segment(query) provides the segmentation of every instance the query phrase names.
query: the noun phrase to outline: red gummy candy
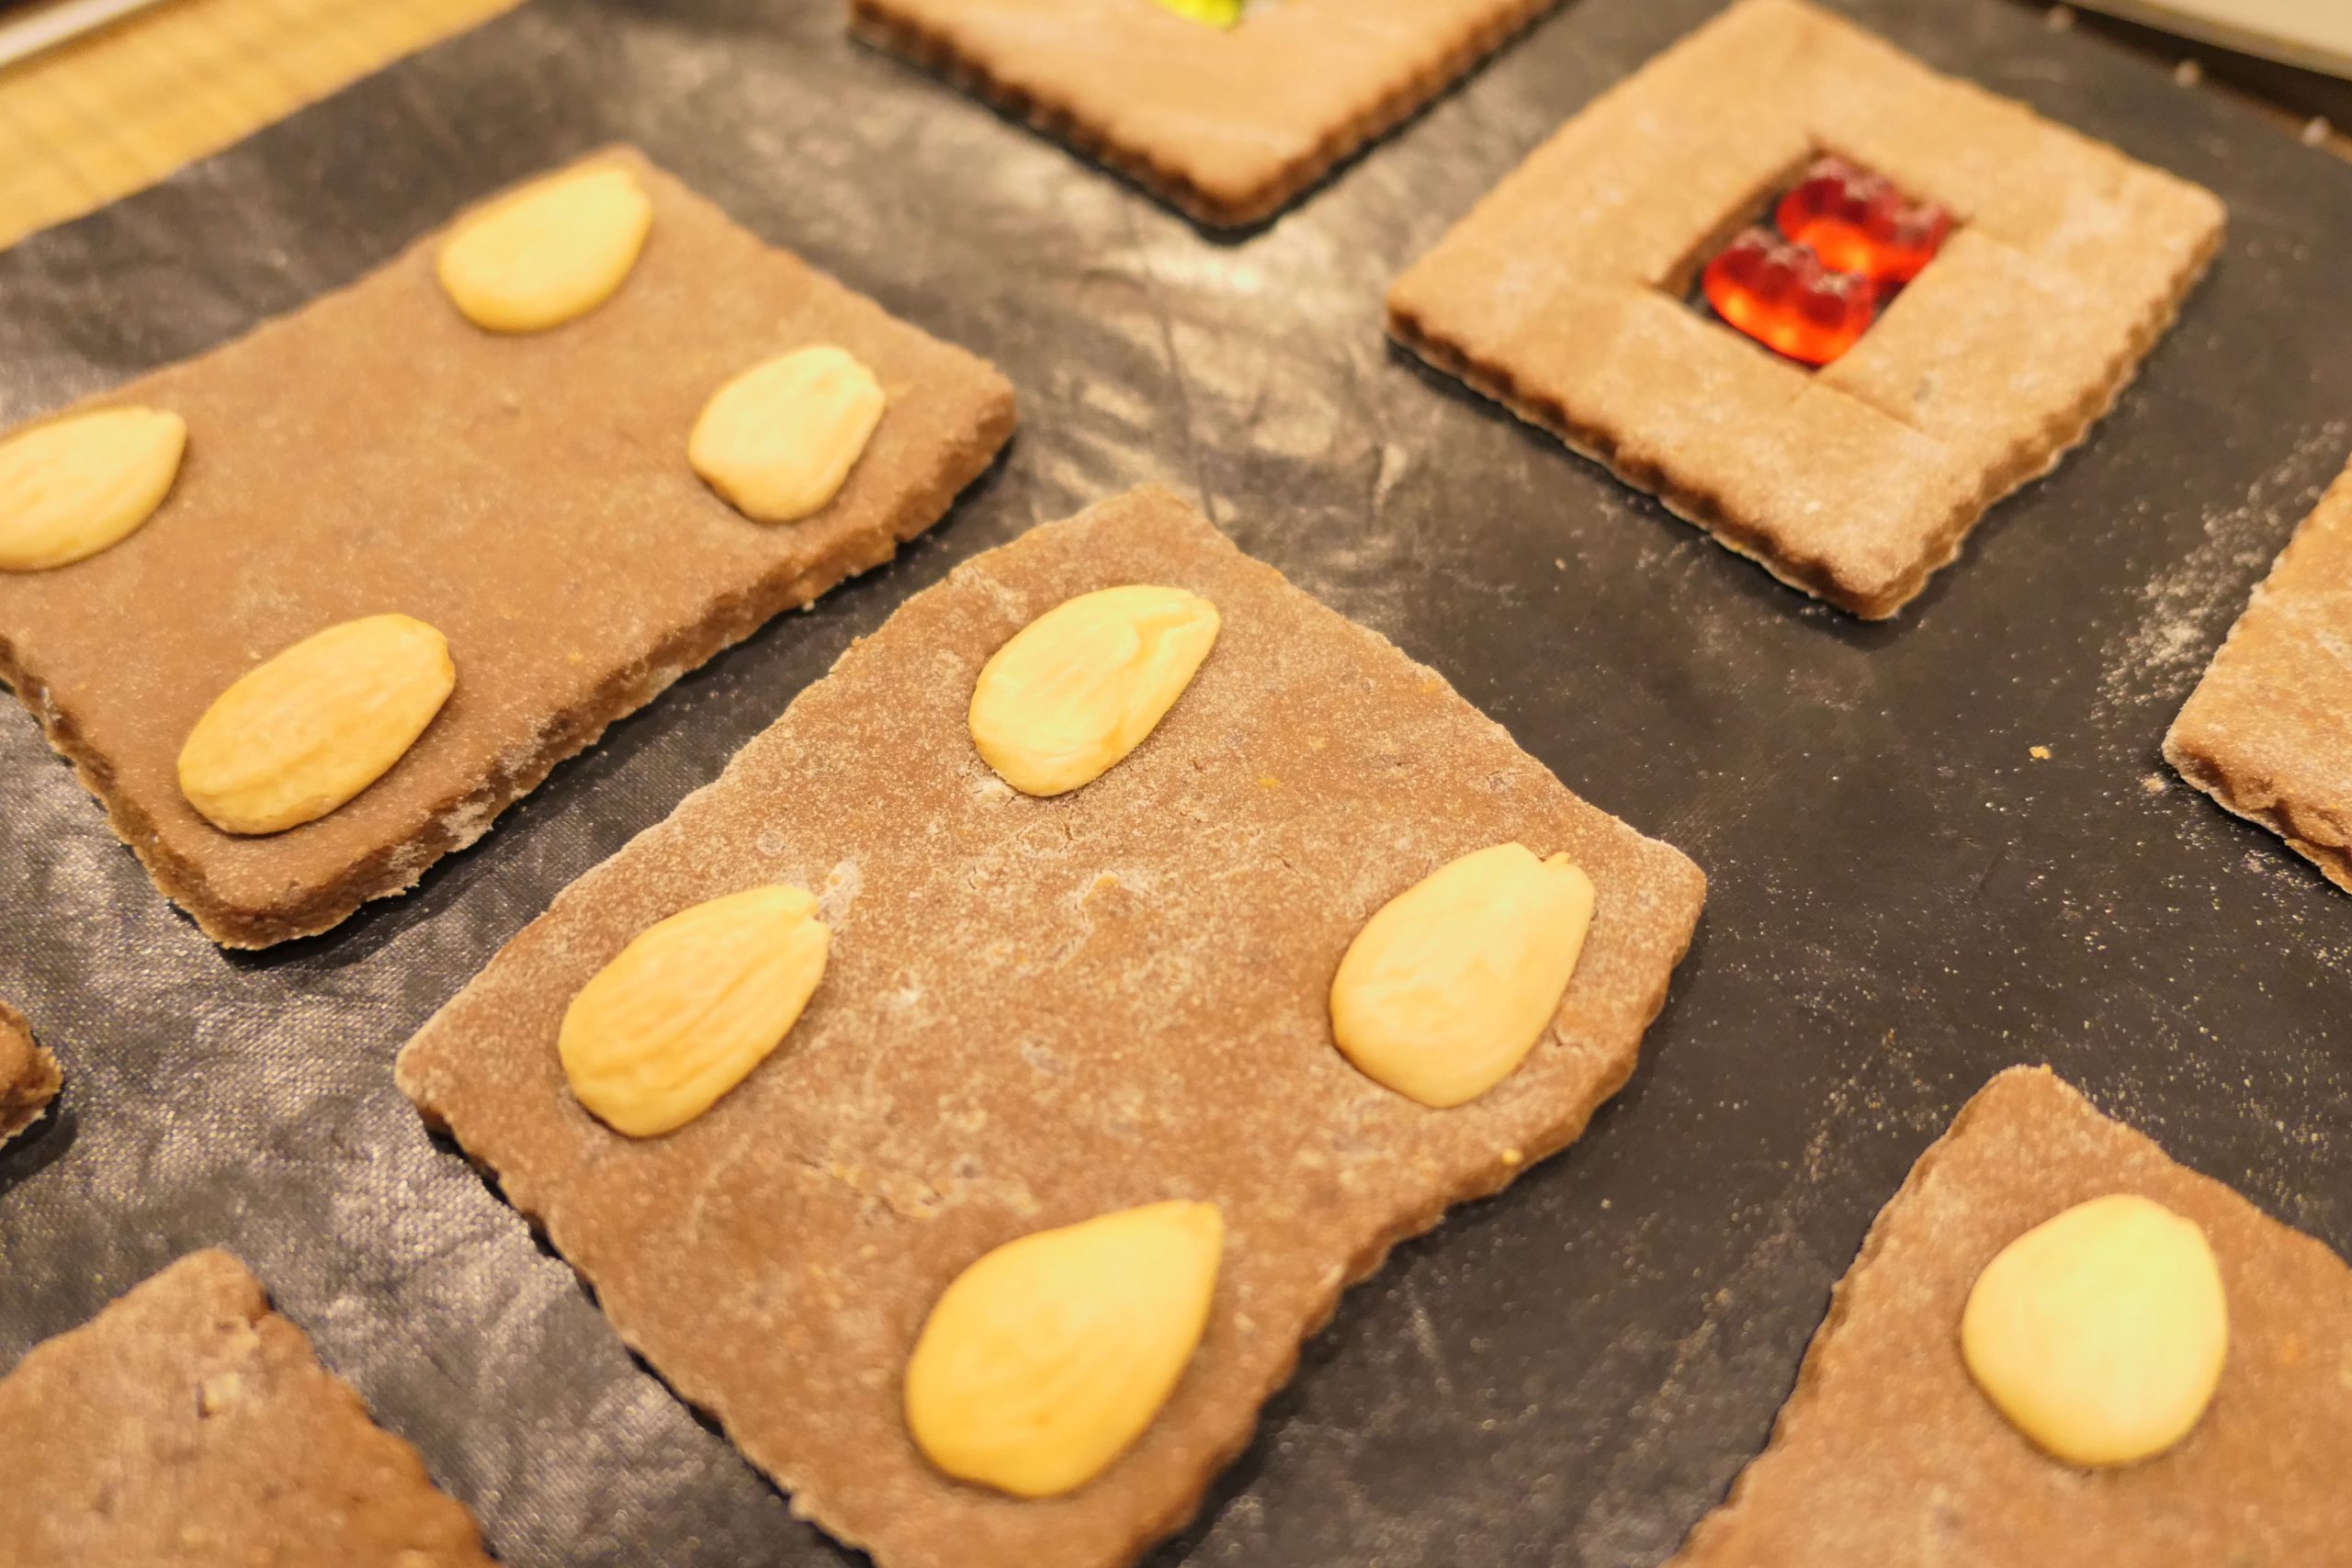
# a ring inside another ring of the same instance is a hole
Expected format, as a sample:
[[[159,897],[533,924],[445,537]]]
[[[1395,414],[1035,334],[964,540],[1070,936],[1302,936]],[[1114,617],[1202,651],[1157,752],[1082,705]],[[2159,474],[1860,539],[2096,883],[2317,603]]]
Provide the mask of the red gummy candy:
[[[1878,297],[1867,279],[1828,267],[1813,250],[1784,241],[1768,230],[1758,227],[1744,231],[1708,264],[1702,276],[1702,290],[1717,315],[1738,331],[1791,359],[1816,367],[1833,362],[1853,345],[1874,321]]]
[[[1888,293],[1917,276],[1940,247],[1952,227],[1949,210],[1932,202],[1909,202],[1891,182],[1837,157],[1823,157],[1810,167],[1803,180],[1780,201],[1774,216],[1778,228],[1790,241],[1813,250],[1830,268],[1865,277]]]

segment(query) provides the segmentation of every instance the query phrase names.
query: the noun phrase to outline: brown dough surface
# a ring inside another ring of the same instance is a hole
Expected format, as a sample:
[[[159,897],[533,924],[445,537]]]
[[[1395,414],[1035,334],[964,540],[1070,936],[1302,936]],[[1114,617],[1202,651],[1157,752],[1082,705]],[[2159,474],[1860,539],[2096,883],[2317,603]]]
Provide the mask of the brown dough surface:
[[[271,1311],[262,1287],[237,1259],[220,1251],[192,1253],[130,1292],[86,1325],[38,1345],[0,1384],[0,1554],[11,1568],[491,1568],[468,1510],[435,1488],[414,1450],[373,1424],[357,1395],[319,1363],[300,1329]]]
[[[2224,210],[2211,194],[1925,65],[1802,0],[1744,0],[1578,112],[1396,283],[1388,298],[1388,331],[1406,346],[1614,472],[1790,584],[1870,619],[1890,615],[1917,593],[1995,501],[2053,466],[2112,403],[2219,245]],[[1682,302],[1703,258],[1825,150],[1850,158],[1952,209],[1962,227],[1850,351],[1816,373],[1782,359]]]
[[[1200,222],[1222,227],[1252,223],[1271,216],[1357,150],[1426,104],[1558,0],[1280,0],[1227,30],[1182,17],[1148,0],[851,0],[851,28],[857,36],[938,73],[1137,182]]]
[[[1390,1247],[1567,1144],[1626,1077],[1700,914],[1704,879],[1685,857],[1579,800],[1433,673],[1244,555],[1172,493],[1145,488],[977,558],[901,608],[678,811],[567,890],[403,1049],[398,1078],[431,1122],[447,1127],[591,1283],[619,1334],[831,1532],[891,1568],[1094,1568],[1124,1562],[1189,1518],[1346,1284],[1375,1269]],[[1136,1448],[1076,1495],[1029,1503],[946,1480],[921,1460],[901,1421],[900,1370],[926,1313],[956,1272],[1003,1240],[1103,1212],[1177,1196],[1219,1202],[1229,1241],[1207,1338],[1168,1407]],[[1357,1074],[1330,1042],[1327,987],[1360,923],[1395,894],[1457,854],[1510,838],[1573,856],[1598,886],[1598,915],[1555,1028],[1514,1077],[1463,1110],[1424,1110]],[[783,1049],[703,1118],[665,1139],[633,1143],[595,1123],[570,1097],[554,1049],[560,1018],[575,990],[643,927],[692,903],[768,880],[817,890],[834,934],[829,974]],[[1027,621],[1075,593],[1138,581],[1192,589],[1221,610],[1220,641],[1155,735],[1096,783],[1053,801],[1015,795],[976,756],[965,714],[980,664]]]
[[[2306,519],[2253,598],[2165,739],[2165,755],[2182,775],[2229,810],[2267,828],[2312,862],[2335,884],[2352,892],[2352,468],[2346,469]]]
[[[331,928],[368,899],[403,892],[435,859],[477,839],[502,809],[690,668],[850,574],[874,567],[941,516],[1011,434],[1012,390],[987,363],[929,337],[748,232],[629,149],[594,154],[638,167],[654,202],[655,222],[638,267],[613,299],[587,317],[540,335],[499,338],[467,323],[437,288],[432,236],[376,274],[226,346],[94,400],[168,407],[188,421],[189,450],[174,492],[145,527],[99,557],[48,573],[0,574],[0,673],[33,711],[164,890],[224,945],[257,947]],[[412,751],[383,779],[328,818],[272,837],[235,839],[198,818],[177,790],[175,757],[190,728],[222,689],[254,664],[332,623],[391,610],[420,617],[447,634],[459,674],[454,696]],[[686,435],[707,396],[741,368],[819,340],[841,344],[874,367],[893,402],[835,502],[805,523],[770,527],[746,521],[704,486],[685,461]]]
[[[2342,1473],[2352,1447],[2352,1271],[2325,1246],[2267,1217],[2234,1191],[2171,1161],[2152,1140],[2102,1115],[2045,1067],[2003,1072],[1968,1103],[1878,1218],[1812,1345],[1769,1446],[1735,1483],[1728,1502],[1702,1521],[1668,1568],[2307,1568],[2343,1561],[2352,1537],[2352,1496]],[[2139,1465],[2099,1472],[2048,1459],[2006,1421],[1974,1386],[1959,1352],[1959,1323],[1967,1295],[1984,1267],[2016,1236],[2080,1201],[2116,1191],[2143,1194],[2199,1223],[2216,1252],[2227,1289],[2232,1344],[2217,1396],[2198,1427],[2176,1448]]]
[[[0,1144],[28,1129],[52,1101],[62,1087],[62,1074],[54,1057],[36,1043],[25,1016],[4,1000],[0,1000]]]

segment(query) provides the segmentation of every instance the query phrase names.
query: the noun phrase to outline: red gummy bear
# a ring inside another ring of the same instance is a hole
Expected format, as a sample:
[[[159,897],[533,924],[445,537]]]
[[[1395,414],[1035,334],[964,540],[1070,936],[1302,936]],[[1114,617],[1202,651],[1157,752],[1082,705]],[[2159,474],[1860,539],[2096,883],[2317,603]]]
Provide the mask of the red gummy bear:
[[[1702,290],[1718,316],[1737,330],[1790,358],[1816,367],[1833,362],[1854,344],[1876,318],[1877,297],[1868,279],[1826,266],[1814,250],[1784,241],[1765,228],[1756,227],[1743,231],[1708,264],[1702,276]]]
[[[1789,240],[1815,251],[1829,267],[1870,279],[1885,296],[1917,276],[1943,243],[1953,223],[1949,210],[1932,202],[1909,202],[1890,181],[1836,157],[1821,157],[1809,168],[1802,181],[1782,197],[1774,214],[1777,226]]]

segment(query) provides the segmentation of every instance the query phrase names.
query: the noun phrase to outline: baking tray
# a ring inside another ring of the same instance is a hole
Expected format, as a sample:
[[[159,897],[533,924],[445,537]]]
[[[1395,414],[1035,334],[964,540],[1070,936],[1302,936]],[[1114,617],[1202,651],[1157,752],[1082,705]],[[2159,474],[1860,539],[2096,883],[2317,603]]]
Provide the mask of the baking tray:
[[[1760,1445],[1837,1278],[1911,1160],[1996,1068],[2046,1059],[2188,1162],[2352,1252],[2351,899],[2161,768],[2158,737],[2273,553],[2352,447],[2352,170],[2112,47],[1983,0],[1866,0],[1852,12],[1920,54],[2211,186],[2232,205],[2227,252],[2115,412],[2057,473],[2003,505],[1901,621],[1869,626],[1815,606],[1382,342],[1384,286],[1561,119],[1708,14],[1704,0],[1577,0],[1264,232],[1224,243],[934,81],[845,41],[832,3],[536,0],[108,210],[0,254],[0,419],[14,421],[219,342],[365,272],[475,196],[611,138],[633,140],[762,233],[1009,370],[1025,422],[1001,467],[901,560],[775,624],[624,723],[421,886],[322,939],[251,958],[224,955],[166,908],[21,714],[0,722],[0,975],[72,1073],[54,1122],[0,1158],[0,1365],[195,1246],[232,1247],[483,1526],[510,1565],[723,1568],[847,1562],[618,1345],[573,1277],[393,1090],[394,1049],[563,885],[662,816],[894,606],[973,553],[1142,479],[1170,481],[1305,587],[1437,666],[1580,793],[1695,855],[1713,878],[1709,912],[1631,1086],[1570,1152],[1453,1218],[1352,1293],[1167,1563],[1647,1566],[1664,1556]]]

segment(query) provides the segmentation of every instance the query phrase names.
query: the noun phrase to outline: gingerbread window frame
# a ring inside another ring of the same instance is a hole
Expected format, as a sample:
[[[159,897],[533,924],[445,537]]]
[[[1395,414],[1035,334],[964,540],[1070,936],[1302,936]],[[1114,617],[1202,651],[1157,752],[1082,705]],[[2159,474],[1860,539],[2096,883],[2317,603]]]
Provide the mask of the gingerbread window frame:
[[[938,74],[1134,181],[1204,226],[1240,228],[1270,219],[1352,155],[1421,108],[1559,0],[1286,0],[1251,11],[1229,29],[1184,17],[1150,0],[851,0],[852,34]]]
[[[1889,616],[1918,593],[1996,501],[2056,465],[2112,405],[2218,249],[2225,214],[2211,193],[1927,65],[1803,0],[1743,0],[1574,116],[1394,284],[1387,301],[1388,331],[1408,349],[1543,427],[1792,585],[1868,619]],[[1830,152],[1951,210],[1956,224],[1936,257],[1842,357],[1814,371],[1789,362],[1684,304],[1690,269],[1813,158]]]

